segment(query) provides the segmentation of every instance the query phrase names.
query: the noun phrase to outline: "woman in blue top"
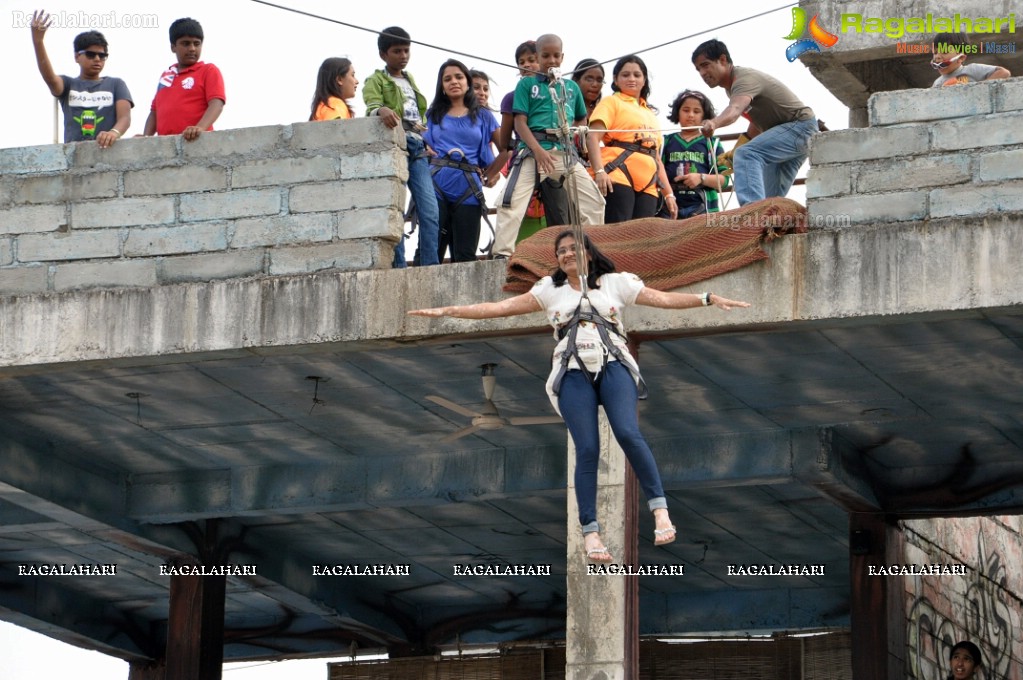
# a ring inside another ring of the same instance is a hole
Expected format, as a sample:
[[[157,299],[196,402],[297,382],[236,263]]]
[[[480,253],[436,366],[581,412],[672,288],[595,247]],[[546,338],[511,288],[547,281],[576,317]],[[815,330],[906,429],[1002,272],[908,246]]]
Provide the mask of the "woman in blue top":
[[[440,211],[439,259],[443,261],[446,250],[450,247],[452,262],[475,261],[479,240],[481,214],[486,208],[482,192],[482,170],[495,159],[492,144],[496,144],[498,127],[495,117],[480,107],[472,87],[472,80],[469,69],[459,61],[450,59],[440,67],[434,100],[426,113],[428,126],[424,138],[431,152],[431,169]]]

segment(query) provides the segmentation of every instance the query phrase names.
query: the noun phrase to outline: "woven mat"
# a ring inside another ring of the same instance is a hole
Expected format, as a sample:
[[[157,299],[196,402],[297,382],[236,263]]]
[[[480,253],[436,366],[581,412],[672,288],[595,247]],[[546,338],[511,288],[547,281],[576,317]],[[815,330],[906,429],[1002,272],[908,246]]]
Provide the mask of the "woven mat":
[[[762,243],[788,233],[806,232],[806,209],[794,201],[784,198],[771,198],[725,212],[711,214],[709,223],[706,215],[680,220],[646,218],[610,225],[585,227],[586,234],[615,263],[617,271],[636,273],[651,289],[668,290],[691,284],[739,268],[768,257],[762,247]],[[553,243],[565,226],[545,228],[519,243],[509,262],[505,291],[519,293],[529,291],[536,281],[557,269]]]

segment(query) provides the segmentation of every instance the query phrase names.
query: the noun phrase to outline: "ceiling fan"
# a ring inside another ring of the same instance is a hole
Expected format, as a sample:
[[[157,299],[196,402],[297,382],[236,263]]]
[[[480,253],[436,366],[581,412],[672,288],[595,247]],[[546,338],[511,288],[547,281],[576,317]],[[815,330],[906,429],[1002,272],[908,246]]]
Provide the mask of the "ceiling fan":
[[[443,443],[451,442],[480,430],[498,430],[507,425],[528,425],[561,423],[562,419],[558,416],[502,417],[492,400],[496,384],[495,370],[497,363],[486,363],[481,365],[483,386],[485,401],[480,411],[475,411],[436,395],[427,395],[425,399],[456,413],[471,418],[471,424],[441,439]]]

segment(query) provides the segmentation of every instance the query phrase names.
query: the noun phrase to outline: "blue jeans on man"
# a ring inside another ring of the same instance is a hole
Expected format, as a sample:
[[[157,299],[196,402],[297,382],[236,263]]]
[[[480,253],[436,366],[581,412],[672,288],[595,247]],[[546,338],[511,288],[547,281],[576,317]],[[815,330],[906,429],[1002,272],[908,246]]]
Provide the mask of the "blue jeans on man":
[[[406,133],[408,168],[408,188],[416,205],[419,227],[419,243],[414,262],[419,265],[430,265],[439,264],[438,252],[439,232],[439,210],[428,160],[425,153],[425,143],[419,135]],[[394,249],[394,260],[392,266],[397,269],[407,267],[403,235]]]
[[[667,507],[659,473],[651,451],[639,429],[637,407],[638,399],[636,382],[628,368],[619,361],[609,361],[592,385],[586,374],[579,370],[569,370],[563,377],[559,393],[559,408],[570,433],[576,450],[575,487],[580,520],[584,534],[599,530],[596,515],[597,476],[600,448],[598,421],[598,405],[602,405],[615,438],[625,454],[647,499],[649,510]]]
[[[807,158],[810,138],[819,130],[816,118],[806,120],[782,124],[766,130],[735,150],[733,161],[735,170],[734,187],[740,206],[769,197],[785,197],[793,183],[799,168]]]

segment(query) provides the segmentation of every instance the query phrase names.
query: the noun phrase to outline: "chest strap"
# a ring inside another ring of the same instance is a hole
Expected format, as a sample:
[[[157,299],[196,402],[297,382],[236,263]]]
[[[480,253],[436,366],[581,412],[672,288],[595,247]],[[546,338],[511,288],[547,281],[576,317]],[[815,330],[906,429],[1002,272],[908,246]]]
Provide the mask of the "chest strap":
[[[556,178],[550,175],[541,182],[538,169],[534,174],[533,181],[534,194],[539,188],[539,196],[544,208],[547,226],[553,226],[566,224],[568,220],[568,195],[564,185],[564,177]],[[502,196],[502,208],[510,208],[515,188],[520,179],[523,160],[533,155],[528,146],[518,149],[512,159],[506,186]]]
[[[475,197],[478,203],[482,217],[490,230],[490,242],[480,251],[484,254],[489,254],[493,246],[495,233],[493,225],[490,221],[485,197],[482,191],[482,186],[478,179],[479,171],[477,167],[466,161],[463,153],[462,160],[455,160],[451,155],[441,156],[434,156],[429,158],[429,163],[431,167],[431,178],[435,178],[436,174],[443,168],[452,168],[462,172],[467,185],[465,191],[456,201],[453,207],[458,207],[470,197]],[[452,149],[449,153],[462,153],[460,149]]]
[[[638,399],[647,399],[649,395],[647,387],[640,373],[626,359],[623,352],[612,340],[611,332],[624,340],[626,339],[615,324],[606,319],[594,310],[582,310],[583,300],[581,300],[570,319],[557,330],[559,341],[568,337],[565,349],[562,354],[560,367],[552,385],[552,390],[555,395],[559,395],[562,381],[567,371],[571,359],[575,358],[578,367],[587,376],[592,386],[600,379],[588,369],[579,355],[576,339],[580,322],[589,322],[595,326],[602,343],[607,351],[604,355],[600,374],[606,367],[609,354],[628,369],[637,383]],[[589,306],[589,301],[584,299]]]
[[[620,169],[627,179],[630,185],[634,188],[635,183],[625,163],[629,156],[635,153],[642,153],[649,156],[655,160],[655,171],[644,187],[636,193],[641,193],[654,184],[657,177],[656,165],[657,153],[656,148],[642,145],[637,143],[633,143],[616,140],[611,140],[604,145],[624,149],[619,155],[604,167],[605,172],[609,175],[616,169]]]

